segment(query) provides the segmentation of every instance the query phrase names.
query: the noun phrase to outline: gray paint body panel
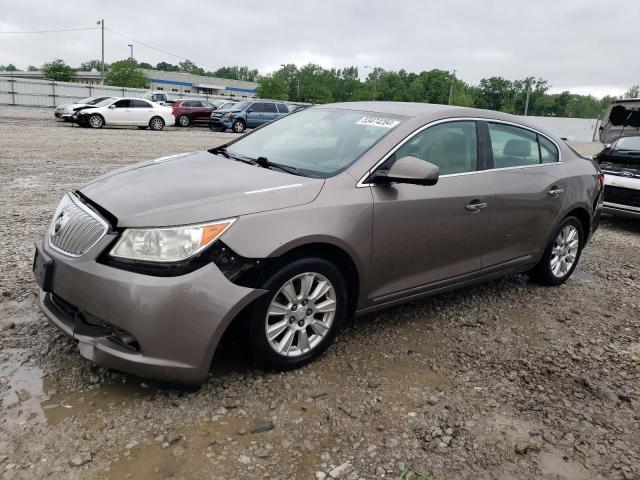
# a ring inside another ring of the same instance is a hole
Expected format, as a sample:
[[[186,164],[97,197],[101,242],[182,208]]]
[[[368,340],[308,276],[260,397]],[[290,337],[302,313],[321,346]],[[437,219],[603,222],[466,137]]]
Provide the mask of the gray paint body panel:
[[[353,260],[359,281],[358,313],[509,273],[527,270],[539,260],[552,228],[573,209],[580,208],[595,219],[599,189],[595,164],[576,155],[560,140],[520,118],[496,112],[436,105],[369,102],[360,104],[335,104],[328,108],[355,109],[367,112],[393,113],[408,117],[360,158],[338,175],[324,180],[301,177],[248,165],[205,152],[187,154],[132,166],[101,177],[82,188],[82,193],[118,218],[118,228],[181,225],[232,217],[240,217],[221,237],[237,254],[254,259],[279,257],[297,247],[321,243],[341,249]],[[55,261],[54,292],[83,311],[131,332],[139,340],[143,353],[136,356],[119,352],[100,338],[79,338],[82,354],[99,363],[146,376],[189,382],[201,381],[206,375],[215,348],[225,328],[239,312],[264,292],[233,284],[212,264],[178,277],[150,277],[102,265],[94,260],[114,239],[110,233],[85,255],[75,260],[55,252],[45,243],[45,250]],[[403,184],[361,186],[359,181],[408,136],[434,121],[463,118],[497,120],[525,126],[548,136],[559,146],[561,163],[443,176],[434,187]],[[70,324],[47,303],[47,295],[41,295],[41,305],[50,318],[68,332]],[[474,199],[486,201],[488,207],[476,214],[464,208]],[[561,196],[550,198],[546,192],[556,184],[564,189]]]

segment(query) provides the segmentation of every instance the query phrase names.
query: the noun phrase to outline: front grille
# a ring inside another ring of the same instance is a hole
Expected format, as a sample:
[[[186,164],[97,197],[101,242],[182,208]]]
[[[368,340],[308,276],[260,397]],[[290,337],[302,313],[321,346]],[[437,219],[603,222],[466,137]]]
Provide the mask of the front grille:
[[[636,207],[640,207],[640,190],[614,186],[606,185],[604,191],[604,201],[607,202]]]
[[[52,247],[62,253],[75,257],[83,255],[99,241],[106,233],[108,229],[107,223],[94,212],[83,204],[72,194],[67,194],[61,202],[55,214],[49,230],[49,241]]]

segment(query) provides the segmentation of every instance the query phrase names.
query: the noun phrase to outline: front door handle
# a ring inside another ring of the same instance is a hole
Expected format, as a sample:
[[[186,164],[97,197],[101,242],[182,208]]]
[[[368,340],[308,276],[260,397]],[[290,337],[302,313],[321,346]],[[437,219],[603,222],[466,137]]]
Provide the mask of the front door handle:
[[[549,189],[547,193],[551,196],[555,197],[564,192],[564,188],[563,188],[559,186],[555,185]]]
[[[470,211],[473,213],[478,213],[484,208],[488,206],[488,204],[477,199],[475,199],[467,205],[465,206],[466,210]]]

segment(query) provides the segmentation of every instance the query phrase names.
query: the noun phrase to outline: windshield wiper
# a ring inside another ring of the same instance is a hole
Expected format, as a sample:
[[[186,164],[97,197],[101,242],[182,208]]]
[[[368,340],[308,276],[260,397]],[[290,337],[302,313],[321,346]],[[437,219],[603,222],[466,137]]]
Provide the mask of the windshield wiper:
[[[210,152],[216,154],[220,154],[226,158],[254,165],[257,163],[255,160],[235,155],[229,153],[224,145],[216,148],[211,149]]]
[[[269,161],[266,157],[260,155],[254,162],[258,165],[264,168],[271,169],[275,168],[288,173],[301,176],[306,176],[298,169],[294,167],[273,162]]]

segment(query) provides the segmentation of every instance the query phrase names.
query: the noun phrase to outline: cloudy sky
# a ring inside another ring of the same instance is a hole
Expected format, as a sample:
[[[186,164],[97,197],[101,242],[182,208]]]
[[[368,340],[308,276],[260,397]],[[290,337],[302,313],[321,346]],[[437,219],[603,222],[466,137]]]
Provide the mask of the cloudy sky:
[[[163,60],[176,64],[185,56],[207,69],[230,65],[247,65],[268,73],[284,62],[300,65],[312,62],[328,67],[358,66],[365,75],[364,65],[420,72],[432,68],[457,69],[459,77],[476,84],[481,78],[496,75],[512,79],[538,75],[550,81],[553,91],[619,95],[632,85],[640,83],[640,0],[406,0],[402,2],[377,0],[243,0],[235,2],[215,0],[154,1],[92,0],[0,0],[0,32],[30,31],[97,27],[96,21],[104,17],[106,27],[134,39],[130,40],[107,30],[105,34],[105,62],[127,58],[132,42],[136,59],[154,64]],[[32,34],[0,33],[0,64],[13,63],[21,69],[60,57],[73,66],[86,60],[100,57],[100,30]]]

